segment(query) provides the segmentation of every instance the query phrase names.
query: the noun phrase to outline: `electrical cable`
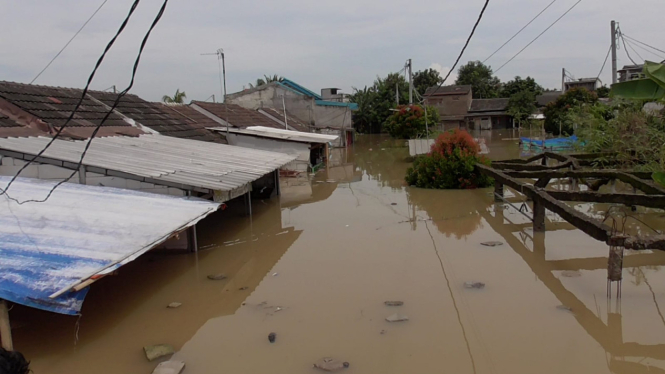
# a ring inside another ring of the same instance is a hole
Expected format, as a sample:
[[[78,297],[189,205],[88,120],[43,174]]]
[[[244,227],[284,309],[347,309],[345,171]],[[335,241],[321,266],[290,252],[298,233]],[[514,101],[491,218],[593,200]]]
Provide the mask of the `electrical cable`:
[[[0,188],[0,196],[7,193],[7,191],[19,175],[30,165],[46,151],[61,134],[62,132],[73,118],[80,107],[87,94],[90,85],[97,71],[104,59],[107,53],[112,47],[119,36],[123,31],[138,5],[141,0],[135,0],[130,9],[128,14],[114,36],[109,42],[97,62],[93,70],[89,76],[86,85],[83,90],[80,98],[75,107],[63,125],[58,129],[53,137],[45,147],[36,155],[30,160],[17,172],[4,189]]]
[[[665,50],[662,50],[645,43],[638,40],[627,35],[623,35],[627,38],[633,41],[648,47],[653,49],[662,53],[665,53]]]
[[[647,60],[643,58],[639,53],[633,46],[630,41],[626,41],[625,38],[622,38],[623,40],[626,44],[640,59],[640,61],[644,61]]]
[[[485,63],[487,61],[502,49],[532,23],[541,15],[554,4],[557,0],[554,0],[548,5],[530,21],[515,34],[502,45],[488,57],[484,60],[481,62]]]
[[[78,35],[101,9],[105,4],[109,0],[104,0],[102,3],[87,20],[81,27],[72,37],[62,48],[50,61],[32,80],[29,84],[33,84],[41,75],[60,55]]]
[[[490,0],[486,0],[486,1],[479,15],[477,20],[474,25],[471,32],[466,41],[460,53],[455,62],[445,77],[434,92],[436,92],[440,89],[450,76],[455,69],[457,65],[462,57],[472,38],[477,28],[480,23],[485,12],[489,4]]]
[[[72,179],[81,168],[85,157],[91,145],[92,141],[105,122],[117,106],[122,98],[127,94],[134,84],[136,75],[142,54],[149,38],[153,30],[162,17],[168,3],[168,0],[164,0],[164,1],[160,9],[143,39],[140,46],[139,51],[134,63],[130,82],[126,88],[119,94],[110,109],[92,133],[85,147],[77,164],[77,166],[67,178],[59,182],[52,188],[44,199],[40,200],[28,200],[16,203],[23,204],[29,202],[46,202],[58,187]],[[16,178],[15,176],[12,180]]]
[[[641,49],[657,57],[659,60],[665,58],[665,54],[661,54],[650,49],[648,49],[637,43],[629,39],[628,38],[627,43],[633,46]]]
[[[583,0],[579,0],[561,16],[556,20],[542,32],[517,53],[512,57],[505,63],[494,72],[495,74],[517,57],[525,50],[536,41],[563,18],[579,4]]]
[[[599,73],[598,72],[597,79],[599,79],[603,72],[607,62],[612,49],[612,46],[610,45],[609,49],[606,56]]]
[[[635,65],[637,65],[637,63],[635,62],[630,54],[626,45],[625,39],[624,39],[620,29],[619,27],[618,33],[621,40],[624,46],[624,51],[625,49],[626,54],[631,62]]]

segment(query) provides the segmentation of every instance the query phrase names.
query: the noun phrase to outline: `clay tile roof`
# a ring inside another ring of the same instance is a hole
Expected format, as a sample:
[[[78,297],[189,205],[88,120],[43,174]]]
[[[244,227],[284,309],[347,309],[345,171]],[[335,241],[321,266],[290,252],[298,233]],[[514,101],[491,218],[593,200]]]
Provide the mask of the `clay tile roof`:
[[[438,95],[436,96],[445,95],[464,95],[468,94],[471,90],[473,86],[467,85],[452,85],[448,86],[444,86],[440,87],[437,86],[429,87],[426,91],[424,96],[429,96]]]
[[[555,91],[551,92],[546,92],[536,97],[537,103],[537,105],[541,107],[545,106],[550,103],[555,101],[559,98],[558,97],[562,95],[562,91]]]
[[[473,99],[469,111],[470,112],[481,112],[498,111],[502,111],[506,109],[508,105],[509,99],[507,98],[497,98],[495,99]]]
[[[239,128],[244,128],[252,126],[261,126],[275,128],[281,128],[280,124],[255,110],[247,109],[235,104],[211,103],[207,102],[194,101],[191,103],[196,105],[217,117],[223,120],[228,120],[231,126]],[[218,128],[219,124],[216,125]]]
[[[293,128],[296,131],[306,132],[310,132],[310,127],[303,121],[301,121],[286,110],[286,117],[288,126]],[[263,108],[258,111],[260,112],[262,111],[271,117],[277,119],[279,123],[284,121],[284,111],[279,109],[271,108]]]

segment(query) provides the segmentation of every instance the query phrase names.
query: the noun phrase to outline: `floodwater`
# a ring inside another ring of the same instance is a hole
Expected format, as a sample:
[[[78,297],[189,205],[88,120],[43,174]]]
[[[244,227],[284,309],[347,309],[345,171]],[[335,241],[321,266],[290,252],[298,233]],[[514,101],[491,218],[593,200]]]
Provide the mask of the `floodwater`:
[[[173,358],[186,362],[185,374],[240,373],[302,374],[318,372],[311,364],[328,355],[350,363],[344,373],[653,373],[665,372],[665,278],[663,253],[627,253],[621,300],[607,298],[607,246],[580,232],[548,212],[548,233],[534,235],[526,217],[513,208],[494,204],[490,189],[470,191],[439,191],[408,188],[404,183],[408,152],[403,143],[383,136],[361,136],[354,148],[336,151],[329,167],[308,178],[283,180],[281,197],[266,201],[254,201],[252,219],[245,215],[241,203],[204,220],[199,226],[199,244],[203,249],[196,254],[151,253],[93,285],[79,319],[15,306],[10,313],[14,327],[15,346],[31,360],[34,374],[109,373],[150,373],[159,361],[147,362],[141,347],[156,344],[172,344],[177,351]],[[512,132],[504,130],[484,134],[494,160],[521,156]],[[641,209],[632,214],[653,226],[663,222],[661,213]],[[578,203],[575,208],[600,217],[609,206]],[[390,323],[384,320],[395,312],[409,317],[409,321]],[[483,289],[466,289],[464,282],[484,282]],[[206,275],[226,273],[226,280],[212,281]],[[404,301],[401,307],[384,306],[387,300]],[[505,244],[495,247],[481,246],[486,241],[499,241]],[[178,309],[165,308],[171,302],[183,303]],[[270,332],[276,333],[276,343],[267,341]]]

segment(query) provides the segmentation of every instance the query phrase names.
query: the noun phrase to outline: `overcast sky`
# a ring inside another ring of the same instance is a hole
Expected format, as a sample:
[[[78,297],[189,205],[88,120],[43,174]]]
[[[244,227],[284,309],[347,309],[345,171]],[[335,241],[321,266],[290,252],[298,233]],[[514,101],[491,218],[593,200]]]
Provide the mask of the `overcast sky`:
[[[228,93],[237,92],[264,74],[279,74],[318,92],[322,87],[340,87],[346,92],[371,84],[376,77],[400,70],[406,59],[413,58],[414,71],[434,66],[445,72],[454,62],[485,0],[385,0],[321,1],[303,0],[259,1],[217,0],[170,0],[164,16],[148,42],[132,92],[148,100],[157,100],[179,88],[187,92],[188,99],[204,100],[212,94],[221,95],[216,56],[200,56],[223,48],[226,53]],[[610,20],[616,19],[627,35],[665,50],[662,23],[665,6],[664,0],[583,0],[576,8],[529,48],[497,74],[503,82],[515,76],[531,76],[547,88],[560,87],[563,66],[576,77],[592,77],[598,74],[610,44]],[[30,82],[103,1],[99,0],[0,0],[0,80]],[[34,83],[82,88],[97,59],[127,13],[133,0],[109,0],[91,22],[44,74]],[[553,0],[492,0],[462,61],[483,60]],[[163,0],[142,0],[127,28],[109,54],[91,86],[96,90],[116,85],[120,89],[127,85],[140,41]],[[543,15],[487,63],[497,69],[578,0],[558,0]],[[623,48],[619,52],[619,66],[630,63]],[[610,61],[600,79],[610,81]],[[636,49],[645,59],[658,59],[645,51]]]

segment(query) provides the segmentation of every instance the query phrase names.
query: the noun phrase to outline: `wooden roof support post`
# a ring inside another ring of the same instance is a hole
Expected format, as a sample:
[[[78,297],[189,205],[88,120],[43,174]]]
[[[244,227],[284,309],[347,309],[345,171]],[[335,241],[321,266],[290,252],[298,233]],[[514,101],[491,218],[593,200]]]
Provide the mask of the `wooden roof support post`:
[[[533,228],[534,232],[546,232],[545,221],[545,208],[538,198],[534,198],[533,205]]]
[[[7,303],[5,300],[0,300],[0,336],[1,344],[2,348],[9,351],[13,351],[13,344]]]
[[[497,202],[503,202],[504,192],[504,188],[503,184],[495,180],[494,189],[494,201]]]

